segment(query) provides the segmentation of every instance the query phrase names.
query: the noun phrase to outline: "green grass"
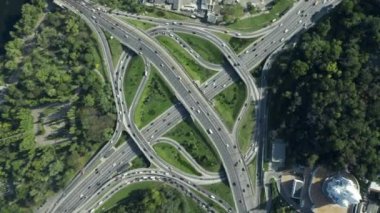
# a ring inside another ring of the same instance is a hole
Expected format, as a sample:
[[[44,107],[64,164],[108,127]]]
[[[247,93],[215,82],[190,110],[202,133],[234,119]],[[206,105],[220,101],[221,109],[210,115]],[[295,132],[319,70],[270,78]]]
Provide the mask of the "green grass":
[[[115,145],[116,149],[118,147],[125,142],[126,142],[127,139],[128,141],[129,135],[124,131],[123,131],[119,139]]]
[[[160,184],[161,183],[153,182],[142,182],[144,183],[140,183],[132,184],[124,188],[116,193],[109,199],[98,209],[100,213],[101,212],[104,212],[109,209],[116,205],[117,205],[118,202],[128,197],[131,192],[135,190],[146,189],[148,189]]]
[[[192,79],[197,80],[201,82],[203,82],[208,79],[213,75],[215,74],[215,71],[210,70],[203,67],[197,63],[195,61],[189,54],[186,50],[181,47],[175,40],[170,38],[171,37],[163,36],[158,36],[157,38],[158,40],[172,55],[184,68],[185,70]]]
[[[221,33],[216,33],[218,32],[214,33],[220,38],[230,45],[235,52],[238,53],[238,54],[252,43],[258,39],[257,37],[255,38],[239,38],[231,36],[227,34]]]
[[[102,57],[104,57],[103,54],[102,49],[101,51],[100,45],[95,45],[90,51],[92,56],[94,57],[95,64],[95,68],[100,72],[102,76],[104,81],[108,80],[108,76],[106,72],[106,68],[103,60]],[[93,44],[99,44],[98,39],[98,35],[97,37],[95,33],[92,33],[91,36],[91,41],[92,39],[95,43]],[[110,78],[109,80],[111,80]]]
[[[235,52],[239,54],[242,51],[252,43],[257,40],[257,36],[256,38],[242,38],[232,37],[229,43]]]
[[[142,128],[159,115],[161,114],[176,102],[176,98],[166,84],[166,83],[161,77],[153,66],[147,84],[142,93],[137,105],[134,120],[138,128]]]
[[[139,155],[133,159],[130,163],[131,163],[131,167],[128,169],[131,170],[141,168],[148,168],[150,165],[150,163],[142,153],[141,155]]]
[[[207,170],[217,172],[221,170],[222,166],[215,149],[208,138],[205,132],[200,128],[198,128],[196,124],[190,119],[186,119],[186,120],[180,123],[167,133],[165,136],[176,140],[179,144],[183,146],[188,153],[197,161],[197,163]]]
[[[183,15],[172,12],[151,7],[152,8],[147,8],[144,14],[144,15],[153,17],[158,18],[163,18],[171,20],[191,20],[191,18]]]
[[[135,27],[142,30],[147,30],[151,28],[157,26],[154,24],[142,21],[129,18],[125,17],[123,17],[123,20],[129,24],[130,24]]]
[[[215,36],[216,35],[227,43],[229,43],[230,39],[231,41],[232,36],[228,34],[218,32],[214,32]]]
[[[201,198],[210,206],[215,209],[217,213],[227,213],[227,211],[218,204],[220,203],[213,202],[215,201],[207,196],[205,196],[197,191],[191,190],[193,194],[194,193],[195,194]]]
[[[124,87],[124,94],[127,105],[130,107],[132,103],[134,97],[142,79],[145,71],[145,67],[143,59],[139,56],[137,55],[133,57],[128,65],[125,76],[124,77],[124,83],[123,81]]]
[[[255,120],[256,122],[255,115],[255,105],[252,103],[247,106],[248,108],[247,110],[241,119],[242,119],[239,127],[238,134],[238,139],[240,150],[243,155],[246,153],[251,144],[251,141],[255,126]]]
[[[236,30],[248,32],[250,31],[254,31],[264,27],[268,25],[272,22],[273,19],[278,19],[293,5],[294,1],[295,0],[277,0],[277,1],[270,10],[269,13],[264,13],[260,15],[243,19],[239,20],[234,23],[228,25],[226,26],[230,28]]]
[[[157,154],[164,160],[175,167],[189,174],[201,176],[201,175],[176,148],[169,144],[163,143],[158,143],[153,147]]]
[[[260,190],[260,201],[259,208],[261,209],[265,209],[266,207],[266,202],[267,204],[266,199],[265,191],[264,187],[261,187]]]
[[[117,63],[123,50],[123,47],[121,43],[116,39],[112,37],[109,33],[105,32],[105,35],[108,42],[112,57],[113,64],[115,67]]]
[[[243,82],[239,80],[239,81],[235,82],[214,98],[214,104],[216,109],[219,113],[221,115],[222,119],[230,130],[232,129],[236,119],[245,100],[246,94],[246,90],[245,86]]]
[[[257,161],[256,160],[256,156],[249,165],[248,163],[248,173],[251,179],[252,184],[255,184],[256,180],[256,165]]]
[[[184,33],[175,33],[179,36],[187,43],[191,46],[191,48],[195,50],[202,58],[212,63],[218,64],[222,64],[224,59],[224,57],[222,53],[214,44],[207,40],[195,35]]]
[[[218,196],[228,203],[231,207],[232,207],[236,206],[234,204],[232,193],[228,183],[224,182],[220,182],[222,183],[218,183],[209,185],[204,185],[203,188]]]
[[[263,169],[265,172],[269,171],[269,162],[267,161],[266,160],[263,164]]]

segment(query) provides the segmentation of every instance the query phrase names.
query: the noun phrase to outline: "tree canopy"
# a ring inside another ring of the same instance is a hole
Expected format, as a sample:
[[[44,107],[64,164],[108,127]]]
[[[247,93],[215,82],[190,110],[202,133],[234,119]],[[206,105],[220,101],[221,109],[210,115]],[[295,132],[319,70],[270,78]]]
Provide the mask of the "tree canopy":
[[[37,25],[36,17],[41,17],[45,6],[45,0],[35,0],[23,6],[22,17],[17,24],[11,40],[5,46],[5,58],[0,67],[0,78],[8,84],[0,108],[0,206],[1,212],[23,212],[23,209],[43,204],[46,198],[65,186],[99,147],[111,137],[115,123],[115,109],[110,85],[105,83],[106,75],[97,73],[104,73],[100,52],[97,46],[97,42],[91,31],[80,18],[67,11],[57,11],[46,14],[40,25]],[[36,144],[35,139],[34,121],[32,115],[33,109],[52,104],[66,104],[70,107],[67,112],[63,114],[64,130],[60,137],[65,137],[68,141],[59,144],[40,146]]]
[[[270,72],[270,92],[271,108],[270,112],[271,124],[274,129],[275,136],[284,138],[289,144],[288,153],[289,161],[301,163],[306,162],[312,166],[317,162],[337,169],[345,169],[352,172],[358,176],[374,180],[380,173],[380,133],[379,129],[380,117],[380,0],[346,0],[341,3],[335,11],[302,36],[296,47],[281,54]]]

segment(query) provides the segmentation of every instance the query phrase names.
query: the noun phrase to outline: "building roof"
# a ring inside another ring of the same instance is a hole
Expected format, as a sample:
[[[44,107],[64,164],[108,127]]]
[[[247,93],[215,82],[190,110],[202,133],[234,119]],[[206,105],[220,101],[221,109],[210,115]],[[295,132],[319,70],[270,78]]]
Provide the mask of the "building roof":
[[[369,191],[380,192],[380,184],[376,182],[372,181],[369,186]]]
[[[173,10],[177,10],[181,7],[182,1],[180,0],[173,0],[172,10],[173,8]]]
[[[302,180],[295,179],[293,180],[292,189],[292,193],[291,197],[296,199],[300,199],[302,190],[304,183]]]
[[[326,179],[323,185],[324,190],[328,197],[335,203],[341,206],[346,207],[347,207],[352,204],[357,204],[360,202],[361,198],[360,192],[358,190],[353,181],[345,177],[338,175],[337,176],[333,176]]]
[[[286,144],[284,143],[280,140],[276,140],[272,145],[272,162],[280,163],[284,163],[285,161],[285,152]]]

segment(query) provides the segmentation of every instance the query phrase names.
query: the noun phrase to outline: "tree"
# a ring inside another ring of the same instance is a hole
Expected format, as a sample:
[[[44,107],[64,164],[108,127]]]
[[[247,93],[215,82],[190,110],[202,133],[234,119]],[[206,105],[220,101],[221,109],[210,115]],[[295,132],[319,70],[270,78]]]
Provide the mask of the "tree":
[[[236,21],[238,19],[244,15],[244,11],[243,7],[239,4],[236,4],[232,5],[226,5],[221,9],[221,13],[223,16],[223,20],[227,23],[232,23]]]
[[[339,6],[331,16],[326,18],[305,34],[301,36],[299,44],[291,51],[284,52],[272,66],[269,84],[272,103],[270,116],[276,120],[271,122],[276,132],[289,143],[289,161],[311,166],[320,163],[333,169],[347,169],[358,176],[373,180],[380,172],[380,168],[376,166],[380,163],[380,159],[376,157],[380,148],[378,140],[373,140],[378,134],[378,127],[380,123],[379,101],[380,87],[380,64],[375,62],[380,60],[377,46],[379,31],[379,23],[371,21],[380,18],[380,14],[372,9],[379,6],[373,1],[357,0],[347,0]]]

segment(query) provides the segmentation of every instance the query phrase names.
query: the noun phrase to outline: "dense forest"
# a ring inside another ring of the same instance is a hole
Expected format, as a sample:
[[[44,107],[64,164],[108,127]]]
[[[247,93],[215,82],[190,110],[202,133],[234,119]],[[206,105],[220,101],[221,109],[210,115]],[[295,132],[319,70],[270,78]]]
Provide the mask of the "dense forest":
[[[306,33],[302,35],[296,47],[279,55],[270,72],[270,121],[273,132],[272,136],[282,138],[288,142],[287,152],[289,162],[302,164],[306,163],[311,166],[318,164],[326,165],[333,169],[340,169],[350,171],[360,178],[375,179],[380,173],[380,62],[380,0],[343,0],[341,4],[329,15]]]
[[[112,213],[123,213],[127,212],[131,213],[152,212],[158,213],[177,212],[191,212],[185,207],[187,207],[184,195],[181,195],[176,189],[166,186],[161,186],[148,189],[141,189],[132,191],[130,195],[126,198],[120,201],[111,209],[106,212]]]
[[[31,3],[24,4],[22,10],[22,16],[15,26],[15,31],[11,33],[12,38],[5,46],[5,59],[0,64],[0,80],[4,93],[1,97],[0,112],[0,212],[21,212],[26,209],[43,204],[47,197],[65,186],[71,179],[83,166],[96,150],[112,136],[115,120],[115,109],[110,85],[106,83],[107,79],[95,37],[90,30],[80,18],[67,11],[54,11],[46,12],[47,8],[46,0],[32,0]],[[35,120],[33,116],[39,109],[52,108],[57,105],[65,105],[67,109],[62,112],[59,118],[51,118],[52,122],[63,123],[62,131],[48,137],[63,139],[61,143],[51,144],[36,144],[36,138],[41,134],[46,133],[42,126],[47,125]],[[41,129],[36,133],[36,125]]]

